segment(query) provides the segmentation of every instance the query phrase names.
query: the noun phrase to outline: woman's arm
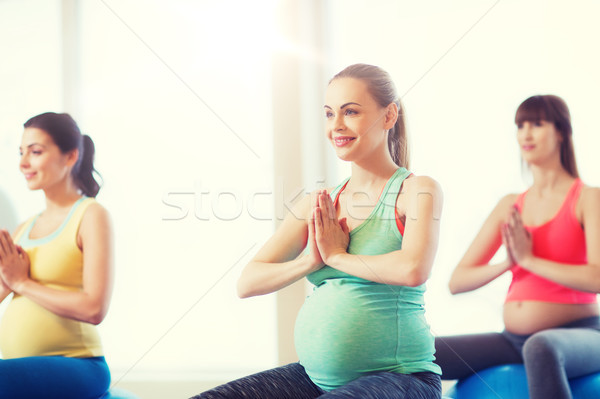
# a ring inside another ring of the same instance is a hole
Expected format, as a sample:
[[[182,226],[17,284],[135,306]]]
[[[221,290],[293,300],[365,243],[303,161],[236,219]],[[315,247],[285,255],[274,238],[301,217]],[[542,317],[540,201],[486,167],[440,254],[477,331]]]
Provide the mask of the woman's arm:
[[[311,194],[304,197],[285,218],[281,225],[274,234],[264,245],[244,269],[238,281],[238,295],[242,298],[266,294],[274,292],[291,284],[312,272],[321,268],[323,263],[315,244],[312,223],[308,218],[315,195]],[[310,251],[305,256],[297,257],[308,244]]]
[[[3,280],[1,276],[0,277],[0,303],[1,303],[13,292],[7,285]],[[25,223],[21,223],[14,231],[12,237],[16,237],[17,233],[22,229]]]
[[[380,283],[393,285],[416,286],[423,284],[429,276],[437,250],[443,197],[440,185],[434,180],[425,176],[409,178],[405,181],[396,206],[400,210],[405,209],[406,219],[402,249],[381,255],[356,255],[347,253],[347,228],[344,221],[337,221],[333,216],[335,211],[329,196],[321,196],[318,209],[316,209],[316,236],[320,252],[326,264],[341,271],[361,278]]]
[[[2,303],[6,297],[8,297],[12,291],[3,281],[0,277],[0,303]]]
[[[60,316],[93,324],[99,324],[104,318],[108,309],[112,291],[113,269],[113,253],[112,230],[108,213],[100,204],[93,204],[85,211],[79,230],[78,241],[83,253],[83,289],[77,292],[63,291],[47,287],[27,277],[21,276],[9,284],[13,291],[30,299],[50,311]]]
[[[577,290],[596,293],[600,293],[600,189],[585,187],[581,195],[582,217],[582,223],[584,227],[588,263],[583,265],[572,265],[555,262],[534,256],[531,250],[531,241],[523,226],[520,215],[515,210],[511,215],[511,219],[508,226],[509,246],[511,253],[520,266],[542,277]]]
[[[517,195],[512,194],[502,198],[487,219],[455,269],[449,281],[449,288],[452,294],[456,294],[471,291],[481,287],[492,281],[510,269],[514,264],[509,256],[505,261],[492,265],[488,263],[503,243],[502,232],[502,226],[506,223],[506,218],[514,204]]]

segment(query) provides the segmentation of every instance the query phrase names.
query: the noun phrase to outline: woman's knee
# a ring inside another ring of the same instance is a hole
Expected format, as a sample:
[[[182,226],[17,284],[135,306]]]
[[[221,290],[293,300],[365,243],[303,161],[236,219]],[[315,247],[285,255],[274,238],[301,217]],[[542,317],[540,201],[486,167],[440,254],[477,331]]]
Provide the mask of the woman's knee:
[[[522,350],[524,361],[525,363],[554,361],[555,362],[561,362],[561,354],[557,342],[557,336],[558,332],[550,330],[546,330],[534,334],[526,340]]]

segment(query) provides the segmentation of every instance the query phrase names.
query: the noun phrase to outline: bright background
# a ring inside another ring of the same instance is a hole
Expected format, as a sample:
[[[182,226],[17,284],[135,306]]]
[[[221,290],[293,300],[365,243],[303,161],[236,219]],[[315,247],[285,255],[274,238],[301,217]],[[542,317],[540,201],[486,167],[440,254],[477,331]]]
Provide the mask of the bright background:
[[[501,304],[509,281],[505,277],[476,292],[451,297],[446,287],[449,276],[489,212],[504,193],[524,191],[513,119],[517,105],[530,95],[552,93],[565,98],[571,110],[579,169],[586,184],[600,185],[600,172],[597,166],[600,57],[597,50],[599,3],[595,1],[566,2],[557,0],[448,1],[266,0],[251,2],[240,0],[152,0],[0,0],[0,193],[11,198],[16,211],[10,213],[19,222],[44,208],[42,194],[28,192],[17,167],[22,123],[30,117],[45,111],[70,112],[97,146],[96,166],[106,182],[98,198],[113,214],[117,243],[117,280],[110,314],[100,327],[115,382],[206,381],[219,381],[274,366],[282,360],[280,347],[291,344],[291,336],[281,333],[281,311],[294,313],[285,300],[273,295],[241,301],[235,296],[235,282],[242,267],[267,239],[296,194],[335,184],[348,174],[348,166],[335,159],[323,136],[322,96],[329,77],[351,63],[364,62],[381,66],[393,75],[406,108],[413,172],[434,177],[443,186],[445,201],[440,245],[427,296],[428,319],[435,334],[501,330]],[[14,228],[14,221],[7,219],[4,227]]]

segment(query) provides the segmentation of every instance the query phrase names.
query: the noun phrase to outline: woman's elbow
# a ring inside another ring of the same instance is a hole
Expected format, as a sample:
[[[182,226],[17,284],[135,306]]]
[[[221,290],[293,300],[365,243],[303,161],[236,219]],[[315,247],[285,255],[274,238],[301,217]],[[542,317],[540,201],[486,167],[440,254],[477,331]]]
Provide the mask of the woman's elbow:
[[[249,297],[252,296],[248,290],[244,287],[239,284],[238,283],[237,290],[237,294],[240,299],[244,299]]]
[[[454,295],[459,294],[473,290],[466,286],[464,281],[454,275],[450,278],[450,279],[448,283],[448,288],[451,294]]]
[[[402,284],[401,285],[412,287],[416,287],[426,283],[430,275],[430,268],[425,265],[416,264],[406,276]]]
[[[244,276],[241,276],[238,281],[237,284],[237,294],[240,299],[243,299],[251,297],[256,295],[257,294],[253,292],[251,285],[244,279]]]
[[[454,295],[458,294],[462,292],[456,284],[456,283],[451,280],[450,280],[448,284],[448,288],[451,294]]]
[[[100,307],[95,309],[91,309],[86,316],[84,321],[90,324],[95,325],[99,325],[105,318],[107,313],[107,309],[103,307]]]

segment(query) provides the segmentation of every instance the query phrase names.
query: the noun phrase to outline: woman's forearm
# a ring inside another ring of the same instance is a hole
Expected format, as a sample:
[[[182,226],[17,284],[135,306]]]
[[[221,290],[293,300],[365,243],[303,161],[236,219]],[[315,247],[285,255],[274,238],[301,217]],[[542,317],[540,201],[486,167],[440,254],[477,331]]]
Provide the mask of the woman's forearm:
[[[489,264],[473,266],[459,265],[453,273],[449,282],[449,288],[452,294],[462,293],[472,291],[481,287],[489,283],[510,269],[511,265],[510,261],[508,259],[498,264]]]
[[[575,265],[563,264],[534,256],[530,256],[521,261],[521,266],[526,269],[542,277],[576,290],[596,293],[600,293],[600,265],[589,264],[579,265]]]
[[[327,259],[328,265],[336,269],[354,276],[378,283],[402,286],[417,286],[423,284],[429,276],[433,259],[429,260],[413,256],[402,250],[379,255],[358,255],[345,253],[339,253],[330,257]]]
[[[53,313],[59,316],[93,324],[99,324],[104,318],[107,312],[107,304],[99,298],[95,298],[83,291],[67,291],[59,290],[45,286],[33,280],[26,280],[14,291],[19,294],[26,297],[41,306]]]
[[[0,282],[0,303],[1,303],[9,296],[12,291],[10,288],[9,288],[4,284]]]
[[[257,261],[251,261],[244,269],[238,281],[237,291],[239,296],[243,298],[267,294],[277,291],[299,280],[316,269],[311,264],[307,256],[301,256],[293,260],[281,263],[273,263]]]

